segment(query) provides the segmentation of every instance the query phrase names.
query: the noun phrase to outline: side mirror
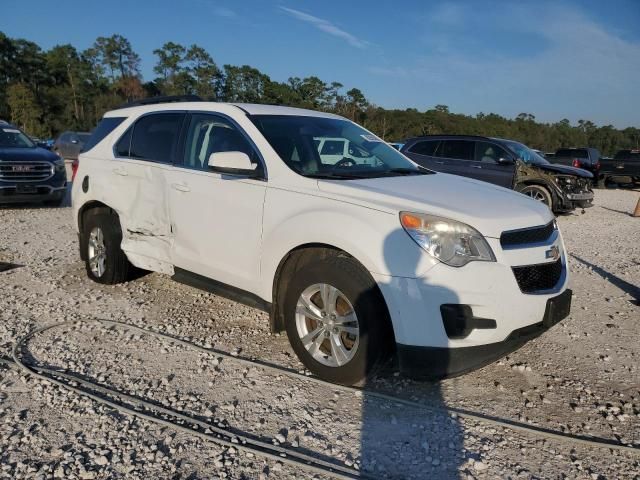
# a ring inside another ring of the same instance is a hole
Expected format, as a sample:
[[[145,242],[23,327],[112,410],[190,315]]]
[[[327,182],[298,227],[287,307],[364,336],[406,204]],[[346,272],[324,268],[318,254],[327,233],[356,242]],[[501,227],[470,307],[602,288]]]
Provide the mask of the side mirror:
[[[227,152],[221,152],[213,153],[209,156],[208,165],[210,169],[218,172],[237,175],[257,176],[259,172],[257,170],[257,165],[252,163],[249,157],[246,153],[238,151],[231,151]]]
[[[497,163],[501,165],[510,165],[514,163],[514,160],[510,158],[501,157],[497,159]]]

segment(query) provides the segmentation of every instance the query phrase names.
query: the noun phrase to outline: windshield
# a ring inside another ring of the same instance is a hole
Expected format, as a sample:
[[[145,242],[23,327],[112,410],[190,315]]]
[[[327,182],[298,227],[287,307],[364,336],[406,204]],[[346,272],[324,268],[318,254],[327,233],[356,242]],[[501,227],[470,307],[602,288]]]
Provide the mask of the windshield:
[[[91,135],[90,133],[79,133],[78,136],[80,142],[85,143],[90,139]]]
[[[277,153],[288,166],[300,175],[316,178],[348,179],[433,173],[416,165],[382,140],[350,121],[339,119],[316,117],[276,115],[252,115],[251,119]]]
[[[534,151],[525,145],[521,143],[513,141],[507,140],[501,140],[507,147],[514,152],[519,159],[528,164],[548,164],[551,163]]]
[[[16,128],[9,126],[0,126],[0,148],[32,148],[36,146],[29,137]]]

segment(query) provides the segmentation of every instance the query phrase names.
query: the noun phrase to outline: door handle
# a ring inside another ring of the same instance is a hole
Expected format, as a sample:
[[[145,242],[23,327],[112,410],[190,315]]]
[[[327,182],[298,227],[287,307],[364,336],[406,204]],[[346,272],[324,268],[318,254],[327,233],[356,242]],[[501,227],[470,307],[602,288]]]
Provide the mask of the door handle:
[[[122,176],[127,176],[128,174],[126,170],[123,168],[119,167],[113,169],[113,173]]]
[[[185,192],[190,192],[190,187],[189,189],[188,185],[181,183],[174,183],[170,186],[172,186],[172,188],[178,191]]]
[[[483,167],[479,165],[471,165],[471,168],[482,169]]]
[[[434,163],[441,165],[444,165],[445,162],[443,161],[435,161]]]

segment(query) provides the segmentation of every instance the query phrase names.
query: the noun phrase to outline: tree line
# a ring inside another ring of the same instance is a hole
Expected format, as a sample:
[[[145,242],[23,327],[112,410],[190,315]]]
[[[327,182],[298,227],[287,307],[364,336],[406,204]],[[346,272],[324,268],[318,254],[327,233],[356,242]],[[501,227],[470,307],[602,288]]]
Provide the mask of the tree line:
[[[326,82],[315,76],[303,78],[291,77],[285,82],[273,81],[268,75],[251,66],[217,65],[209,52],[195,44],[189,46],[168,42],[154,51],[156,61],[153,70],[157,77],[145,82],[140,71],[140,59],[128,39],[120,35],[98,37],[90,48],[80,51],[70,44],[58,45],[46,51],[33,42],[23,39],[10,38],[0,31],[0,118],[10,120],[32,135],[40,137],[52,137],[66,129],[90,131],[106,111],[129,101],[152,96],[192,94],[214,101],[245,102],[284,105],[321,110],[339,114],[358,122],[388,141],[397,141],[414,136],[430,134],[469,134],[495,136],[519,140],[532,147],[547,151],[570,146],[593,146],[608,156],[623,148],[637,148],[640,141],[640,129],[633,127],[617,129],[610,125],[599,126],[588,120],[580,120],[574,126],[566,118],[554,123],[538,123],[532,114],[523,113],[512,119],[493,113],[479,113],[473,116],[449,112],[447,105],[437,105],[425,111],[414,109],[385,109],[370,102],[359,88],[348,88],[336,81]]]

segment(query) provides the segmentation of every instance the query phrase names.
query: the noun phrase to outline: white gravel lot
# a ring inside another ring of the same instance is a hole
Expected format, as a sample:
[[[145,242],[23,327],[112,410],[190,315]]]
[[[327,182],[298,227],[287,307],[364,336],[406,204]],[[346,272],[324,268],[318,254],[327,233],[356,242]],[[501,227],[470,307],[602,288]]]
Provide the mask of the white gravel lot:
[[[28,345],[29,361],[64,369],[120,391],[149,399],[176,410],[197,415],[219,425],[329,459],[336,459],[381,478],[640,478],[640,456],[599,448],[579,446],[397,404],[296,379],[189,349],[148,335],[87,323],[80,327],[54,330],[34,338]],[[597,190],[594,208],[558,218],[570,256],[574,298],[571,317],[514,353],[476,372],[434,384],[404,379],[390,367],[366,387],[438,407],[457,407],[565,432],[615,439],[640,446],[640,218],[629,217],[640,192],[628,190]],[[295,369],[301,368],[284,335],[269,335],[267,314],[174,282],[160,274],[150,274],[120,286],[101,286],[88,280],[77,252],[77,240],[71,225],[69,208],[0,207],[0,262],[10,262],[20,267],[0,273],[0,355],[7,359],[16,340],[35,327],[54,322],[95,317],[118,319],[208,346]],[[307,471],[205,441],[191,435],[121,413],[52,384],[25,376],[13,368],[0,367],[0,478],[52,478],[293,479],[313,477]]]

